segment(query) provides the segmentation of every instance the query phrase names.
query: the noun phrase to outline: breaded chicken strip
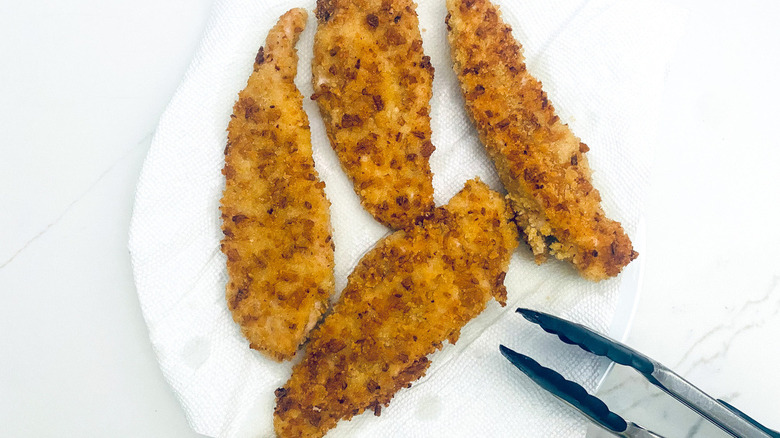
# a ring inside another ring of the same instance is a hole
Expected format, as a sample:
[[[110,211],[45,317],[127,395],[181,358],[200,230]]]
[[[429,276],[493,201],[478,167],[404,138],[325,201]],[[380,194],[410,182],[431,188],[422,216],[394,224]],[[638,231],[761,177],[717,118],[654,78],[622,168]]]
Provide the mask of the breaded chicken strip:
[[[276,391],[275,430],[280,437],[321,437],[340,420],[348,419],[370,408],[378,416],[382,406],[386,406],[397,391],[423,376],[429,365],[428,355],[441,348],[444,341],[457,342],[462,326],[484,310],[491,296],[505,305],[506,291],[503,283],[510,256],[517,244],[516,231],[502,197],[477,180],[472,180],[444,207],[437,208],[421,225],[394,233],[382,241],[359,262],[334,310],[312,334],[303,361],[296,365],[287,384]]]
[[[265,48],[260,48],[246,89],[241,91],[229,124],[224,171],[226,183],[221,204],[223,237],[222,250],[226,255],[229,279],[226,294],[227,302],[235,320],[252,347],[279,361],[291,358],[325,310],[329,296],[334,292],[334,252],[327,199],[313,162],[308,119],[302,107],[303,97],[293,82],[297,69],[296,41],[304,28],[307,14],[304,9],[293,9],[283,15],[269,33]]]
[[[615,276],[638,255],[619,223],[606,217],[602,209],[599,192],[591,185],[591,172],[585,154],[589,149],[557,116],[540,83],[526,70],[520,44],[512,37],[511,28],[502,21],[496,8],[487,0],[447,0],[448,15],[446,19],[455,71],[459,79],[468,110],[509,194],[508,199],[516,214],[516,221],[532,249],[538,264],[544,262],[548,253],[559,259],[571,261],[584,278],[595,281]]]
[[[415,5],[411,0],[318,0],[316,14],[319,23],[314,42],[313,77],[314,96],[317,101],[331,142],[365,209],[383,224],[395,229],[401,229],[412,225],[417,217],[427,214],[433,209],[433,192],[429,158],[435,148],[431,142],[430,112],[433,72],[429,57],[424,56]]]

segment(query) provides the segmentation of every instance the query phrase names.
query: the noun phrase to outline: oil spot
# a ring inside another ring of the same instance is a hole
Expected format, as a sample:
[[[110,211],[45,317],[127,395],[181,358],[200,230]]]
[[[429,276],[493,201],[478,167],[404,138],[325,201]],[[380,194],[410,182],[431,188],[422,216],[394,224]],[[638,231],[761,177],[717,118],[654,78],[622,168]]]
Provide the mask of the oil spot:
[[[437,419],[441,416],[442,410],[442,403],[440,397],[434,394],[427,394],[422,396],[419,400],[416,411],[416,417],[420,420],[428,421]]]
[[[210,341],[202,337],[197,337],[189,340],[182,349],[180,353],[181,354],[181,358],[185,364],[196,370],[207,360],[210,355]]]

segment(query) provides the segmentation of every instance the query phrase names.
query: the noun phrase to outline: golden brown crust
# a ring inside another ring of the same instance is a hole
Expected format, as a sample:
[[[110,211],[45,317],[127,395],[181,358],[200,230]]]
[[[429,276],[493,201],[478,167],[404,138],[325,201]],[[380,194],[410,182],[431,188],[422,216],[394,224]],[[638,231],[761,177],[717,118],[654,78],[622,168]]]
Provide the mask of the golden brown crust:
[[[340,420],[350,418],[370,408],[378,415],[399,389],[406,387],[424,374],[429,364],[427,356],[440,348],[445,340],[456,341],[463,326],[482,311],[492,295],[503,305],[507,299],[503,282],[510,256],[517,244],[517,235],[502,197],[477,180],[473,180],[444,207],[437,208],[421,225],[394,233],[382,241],[359,262],[334,310],[312,334],[302,362],[295,366],[288,384],[276,391],[275,430],[280,437],[321,437]]]
[[[318,0],[316,14],[319,22],[314,44],[313,75],[314,98],[318,102],[330,141],[366,210],[380,222],[394,229],[401,229],[412,225],[417,218],[433,210],[433,192],[429,158],[435,148],[431,142],[430,116],[433,70],[428,57],[424,56],[415,5],[411,0]]]
[[[306,12],[302,9],[293,9],[282,16],[269,33],[265,47],[259,50],[246,89],[240,92],[229,125],[224,170],[226,185],[221,204],[223,239],[222,250],[227,256],[228,281],[226,295],[228,306],[251,346],[277,360],[290,359],[326,308],[328,299],[334,290],[333,266],[334,258],[329,215],[329,204],[313,163],[308,119],[302,107],[303,97],[293,82],[297,69],[296,41],[305,26]]]
[[[459,79],[468,110],[509,194],[510,203],[516,213],[516,220],[539,263],[545,260],[547,252],[562,260],[570,260],[585,278],[596,281],[617,275],[637,254],[620,224],[606,217],[600,205],[600,195],[591,183],[591,173],[585,153],[588,149],[557,116],[540,83],[526,70],[520,44],[512,37],[511,28],[502,21],[496,7],[487,0],[447,0],[448,15],[446,19],[455,71]]]

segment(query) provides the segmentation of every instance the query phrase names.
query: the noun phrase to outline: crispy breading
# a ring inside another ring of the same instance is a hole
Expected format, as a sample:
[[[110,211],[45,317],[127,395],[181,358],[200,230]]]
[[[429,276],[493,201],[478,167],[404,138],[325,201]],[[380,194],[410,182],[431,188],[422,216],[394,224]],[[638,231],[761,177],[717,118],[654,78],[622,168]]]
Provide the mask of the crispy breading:
[[[278,361],[291,358],[325,310],[330,296],[334,291],[334,256],[329,213],[330,204],[324,193],[324,182],[320,181],[313,162],[308,118],[302,107],[303,97],[293,82],[297,69],[296,41],[305,26],[306,10],[294,9],[283,15],[268,34],[265,47],[261,47],[256,57],[253,71],[244,90],[240,92],[229,125],[224,170],[226,184],[221,204],[223,238],[222,251],[226,254],[229,279],[226,291],[227,304],[251,346]]]
[[[539,263],[544,262],[548,253],[559,259],[571,261],[583,277],[595,281],[615,276],[638,255],[620,223],[606,217],[601,207],[601,197],[591,182],[591,171],[585,154],[589,149],[557,116],[540,83],[526,70],[520,44],[513,38],[510,27],[503,22],[495,6],[487,0],[447,0],[448,15],[446,19],[454,67],[460,82],[468,110],[509,194],[510,204],[516,213],[516,221]]]
[[[394,233],[378,243],[376,247],[364,256],[348,279],[348,283],[333,311],[312,334],[303,361],[296,365],[287,384],[276,391],[275,430],[280,437],[321,437],[340,420],[348,419],[370,408],[378,416],[382,406],[387,406],[396,392],[423,376],[430,363],[427,356],[442,347],[443,341],[456,342],[463,326],[484,310],[491,296],[505,305],[506,291],[503,282],[511,254],[517,245],[516,229],[510,222],[510,213],[501,196],[476,179],[472,180],[444,207],[437,208],[421,225]]]
[[[395,229],[412,226],[416,218],[430,212],[434,208],[432,181],[429,158],[435,148],[431,142],[430,103],[434,71],[429,58],[424,55],[414,2],[410,0],[318,0],[316,14],[319,21],[314,43],[313,76],[314,98],[318,103],[330,141],[364,208],[383,224]]]

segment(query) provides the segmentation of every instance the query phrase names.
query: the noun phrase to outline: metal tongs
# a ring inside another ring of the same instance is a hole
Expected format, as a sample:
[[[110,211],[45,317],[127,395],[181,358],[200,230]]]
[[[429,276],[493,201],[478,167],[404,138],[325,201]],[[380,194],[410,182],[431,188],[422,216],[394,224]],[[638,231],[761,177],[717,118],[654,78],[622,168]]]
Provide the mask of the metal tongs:
[[[780,433],[769,429],[724,401],[714,399],[663,365],[627,346],[595,332],[587,327],[544,313],[518,307],[517,312],[549,333],[556,334],[564,343],[576,345],[591,353],[609,358],[616,363],[634,368],[651,383],[687,406],[732,436],[742,438],[780,438]],[[603,401],[587,393],[581,385],[566,379],[554,370],[544,367],[531,358],[500,345],[500,351],[509,361],[544,389],[581,412],[596,424],[619,437],[662,437],[611,412]]]

